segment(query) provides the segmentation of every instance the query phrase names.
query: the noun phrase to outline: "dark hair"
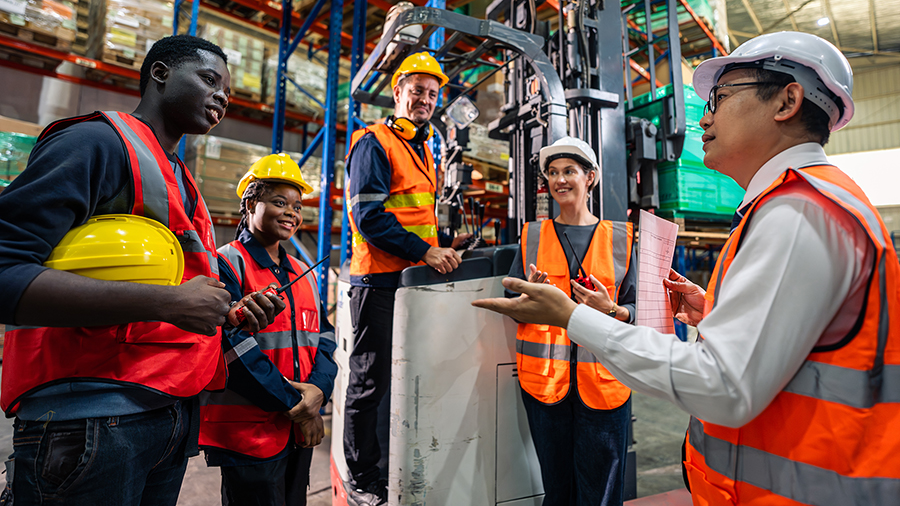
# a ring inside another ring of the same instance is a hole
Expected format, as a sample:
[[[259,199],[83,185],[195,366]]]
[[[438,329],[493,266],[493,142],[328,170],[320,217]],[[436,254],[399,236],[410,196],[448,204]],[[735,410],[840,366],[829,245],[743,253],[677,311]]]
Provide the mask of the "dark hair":
[[[199,60],[199,50],[208,51],[218,56],[227,64],[227,57],[220,47],[215,44],[204,39],[188,35],[176,35],[162,38],[152,45],[143,62],[140,74],[140,93],[142,97],[150,80],[150,70],[153,63],[159,61],[171,68],[175,68],[189,59]]]
[[[249,183],[243,194],[240,205],[241,219],[237,227],[234,239],[238,239],[242,231],[248,227],[248,213],[249,215],[248,203],[252,201],[257,202],[270,192],[274,190],[276,183],[269,182],[264,180],[255,180]]]
[[[828,142],[830,135],[829,123],[830,119],[827,113],[808,99],[804,97],[800,111],[800,119],[806,129],[812,136],[817,138],[820,145],[824,146]],[[756,68],[753,69],[757,81],[762,81],[770,84],[757,86],[757,97],[764,102],[773,98],[777,92],[796,80],[789,74]]]

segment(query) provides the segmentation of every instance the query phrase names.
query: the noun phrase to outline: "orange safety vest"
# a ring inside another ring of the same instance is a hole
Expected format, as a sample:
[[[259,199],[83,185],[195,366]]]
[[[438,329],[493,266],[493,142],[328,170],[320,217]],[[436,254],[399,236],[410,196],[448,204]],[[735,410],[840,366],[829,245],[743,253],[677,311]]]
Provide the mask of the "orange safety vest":
[[[570,365],[576,364],[576,377],[578,394],[586,406],[594,409],[607,410],[619,407],[628,400],[631,390],[616,379],[589,350],[569,341],[566,329],[553,326],[521,323],[518,327],[516,344],[518,379],[523,389],[543,404],[555,404],[564,399],[569,392],[571,372]],[[598,224],[583,262],[584,271],[593,275],[606,289],[612,300],[618,301],[620,286],[630,265],[634,224],[602,220]],[[571,297],[570,274],[567,260],[551,219],[526,224],[521,237],[523,268],[527,274],[529,264],[534,264],[538,270],[548,273],[548,280]]]
[[[435,208],[436,177],[432,155],[427,144],[424,148],[426,160],[424,164],[407,141],[403,140],[384,124],[375,124],[366,128],[355,131],[351,138],[351,149],[347,159],[348,168],[353,152],[353,147],[364,134],[372,132],[386,152],[391,169],[391,181],[390,194],[361,194],[351,197],[348,183],[346,191],[347,210],[352,234],[352,256],[350,274],[354,276],[401,271],[407,267],[424,264],[409,261],[387,253],[369,244],[359,232],[351,210],[356,201],[383,201],[386,211],[395,215],[401,226],[409,232],[413,233],[434,247],[439,246]]]
[[[20,398],[49,384],[70,381],[98,381],[143,386],[173,397],[184,398],[196,395],[205,388],[224,388],[225,370],[219,335],[209,336],[191,333],[165,322],[135,322],[130,324],[80,328],[7,327],[0,404],[9,417],[15,413]],[[120,112],[96,112],[89,115],[61,120],[49,125],[40,136],[39,140],[78,122],[93,120],[107,121],[118,134],[126,151],[134,189],[133,207],[120,211],[153,219],[169,228],[178,238],[186,257],[182,283],[199,275],[219,277],[214,234],[209,214],[188,169],[178,160],[197,205],[193,216],[189,217],[184,208],[177,180],[165,152],[149,126],[131,115]]]
[[[233,390],[227,389],[223,392],[201,394],[200,446],[226,450],[248,456],[263,459],[275,456],[287,446],[293,424],[282,412],[266,412]],[[315,273],[308,273],[304,279],[292,285],[287,300],[289,307],[278,315],[274,322],[227,353],[225,358],[229,363],[238,358],[245,343],[250,347],[257,346],[284,376],[298,382],[306,382],[313,367],[319,339],[319,294],[315,280]],[[245,295],[273,283],[280,284],[274,274],[267,268],[260,267],[241,242],[236,240],[219,249],[219,253],[227,260],[240,281]],[[289,255],[291,266],[298,275],[308,267]]]
[[[900,418],[900,296],[900,266],[885,225],[865,195],[849,177],[834,166],[816,166],[797,170],[789,169],[753,202],[751,207],[723,247],[709,285],[705,314],[715,306],[715,296],[744,238],[748,223],[759,206],[779,195],[804,193],[820,201],[833,202],[839,209],[831,212],[847,212],[868,235],[876,257],[857,331],[835,345],[814,348],[792,380],[758,416],[741,428],[729,428],[692,418],[688,432],[685,465],[695,505],[888,505],[900,503],[900,436],[897,429]]]

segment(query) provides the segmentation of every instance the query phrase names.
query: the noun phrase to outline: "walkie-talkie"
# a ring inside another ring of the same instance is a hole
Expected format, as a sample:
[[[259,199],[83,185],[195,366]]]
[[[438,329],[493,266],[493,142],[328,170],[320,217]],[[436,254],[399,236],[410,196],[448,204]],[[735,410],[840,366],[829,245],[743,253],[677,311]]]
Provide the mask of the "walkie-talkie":
[[[580,275],[575,280],[578,284],[592,291],[596,291],[596,289],[591,281],[589,276],[584,270],[582,264],[575,251],[565,231],[563,234],[578,264],[579,271]]]

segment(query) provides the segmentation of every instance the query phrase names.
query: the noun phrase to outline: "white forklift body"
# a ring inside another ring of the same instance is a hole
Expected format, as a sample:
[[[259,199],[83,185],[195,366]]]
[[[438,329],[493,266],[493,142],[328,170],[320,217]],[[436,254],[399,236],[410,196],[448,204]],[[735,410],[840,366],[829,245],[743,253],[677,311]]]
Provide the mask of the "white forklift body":
[[[433,283],[434,279],[398,289],[395,299],[390,400],[389,442],[381,442],[389,447],[388,505],[408,505],[539,506],[543,497],[540,474],[517,379],[515,349],[516,323],[507,317],[472,307],[470,303],[478,298],[503,297],[502,275],[494,276],[490,258],[477,258],[464,261],[457,280]],[[331,457],[334,505],[347,505],[344,487],[348,474],[343,452],[344,404],[349,373],[348,360],[353,341],[347,292],[350,283],[344,278],[339,283],[336,361],[340,370],[334,392]],[[463,279],[474,262],[489,276]]]

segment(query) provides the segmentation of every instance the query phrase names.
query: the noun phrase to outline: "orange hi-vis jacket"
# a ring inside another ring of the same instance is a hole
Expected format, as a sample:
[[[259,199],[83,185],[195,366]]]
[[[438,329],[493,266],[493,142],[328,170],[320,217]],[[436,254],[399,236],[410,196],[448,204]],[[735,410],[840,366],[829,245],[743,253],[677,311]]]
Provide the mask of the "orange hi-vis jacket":
[[[227,388],[224,392],[204,393],[201,397],[201,419],[199,444],[203,447],[217,448],[260,459],[270,458],[284,450],[289,440],[293,424],[282,412],[268,412],[254,405],[252,401]],[[285,292],[289,309],[281,312],[269,326],[237,345],[225,355],[230,364],[250,347],[258,346],[284,377],[303,383],[307,380],[313,367],[319,340],[319,295],[314,273],[309,273]],[[245,296],[278,280],[270,270],[259,266],[239,240],[235,240],[219,250],[241,282]],[[306,270],[307,266],[289,255],[291,266],[298,275]]]
[[[878,213],[858,186],[838,168],[829,165],[788,170],[757,198],[723,247],[707,292],[706,314],[715,306],[715,296],[739,248],[756,209],[778,195],[805,195],[831,213],[845,213],[867,233],[875,254],[865,302],[854,330],[837,344],[815,347],[794,377],[759,415],[741,428],[729,428],[691,418],[686,445],[685,465],[695,505],[761,505],[772,506],[817,505],[881,505],[900,504],[900,334],[900,265],[886,229]],[[834,215],[836,220],[849,217]]]
[[[585,405],[593,409],[606,410],[617,408],[627,401],[631,393],[630,389],[618,381],[597,359],[589,350],[573,343],[569,340],[565,329],[553,326],[521,323],[518,327],[516,343],[518,378],[522,388],[540,402],[548,405],[558,403],[566,397],[570,389],[571,367],[575,365],[578,394]],[[585,272],[595,277],[607,291],[613,301],[618,301],[620,286],[629,268],[633,237],[633,224],[602,220],[598,224],[583,262]],[[539,271],[548,273],[548,282],[558,287],[571,296],[569,265],[552,220],[526,223],[521,237],[523,268],[527,274],[529,264],[534,264]]]
[[[50,384],[73,381],[107,382],[143,386],[174,397],[185,398],[197,395],[205,388],[220,389],[224,387],[225,367],[219,335],[207,336],[188,332],[165,322],[135,322],[129,324],[81,328],[8,327],[5,338],[4,362],[0,405],[9,416],[15,413],[21,397]],[[189,171],[179,160],[190,191],[197,201],[194,216],[188,216],[183,204],[175,174],[165,153],[149,126],[129,114],[118,112],[96,112],[88,115],[60,120],[48,126],[39,139],[79,122],[91,120],[106,121],[116,130],[125,147],[134,184],[134,202],[131,208],[119,211],[153,219],[163,224],[176,235],[184,252],[185,264],[182,282],[199,275],[219,277],[214,234],[209,214]]]
[[[433,157],[427,145],[424,149],[426,159],[424,165],[407,142],[399,137],[385,124],[375,124],[354,132],[351,139],[351,157],[353,147],[364,134],[372,132],[386,152],[391,168],[391,186],[389,195],[360,194],[351,198],[348,183],[346,193],[347,210],[352,234],[352,257],[350,271],[351,276],[397,272],[414,265],[421,265],[387,253],[369,244],[358,229],[351,212],[357,198],[361,201],[382,200],[386,211],[394,214],[402,227],[435,247],[439,245],[435,207],[435,193],[436,189]]]

